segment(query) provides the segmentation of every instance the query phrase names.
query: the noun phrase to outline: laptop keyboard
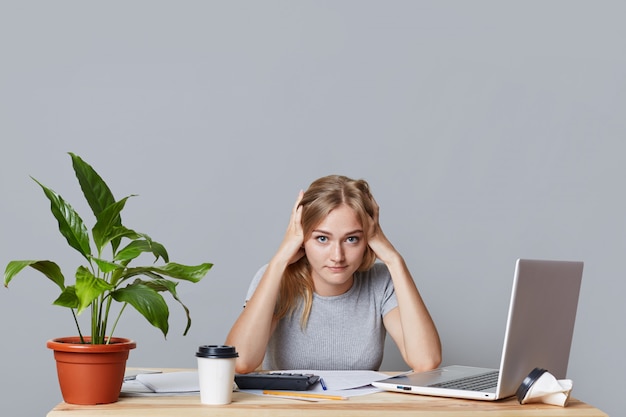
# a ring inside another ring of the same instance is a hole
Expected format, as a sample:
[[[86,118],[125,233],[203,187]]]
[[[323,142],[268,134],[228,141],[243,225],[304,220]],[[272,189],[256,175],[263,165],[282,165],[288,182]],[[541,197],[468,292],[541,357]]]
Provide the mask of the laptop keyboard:
[[[487,373],[458,379],[429,385],[431,387],[438,387],[474,391],[481,391],[487,389],[496,387],[499,371],[495,370]]]

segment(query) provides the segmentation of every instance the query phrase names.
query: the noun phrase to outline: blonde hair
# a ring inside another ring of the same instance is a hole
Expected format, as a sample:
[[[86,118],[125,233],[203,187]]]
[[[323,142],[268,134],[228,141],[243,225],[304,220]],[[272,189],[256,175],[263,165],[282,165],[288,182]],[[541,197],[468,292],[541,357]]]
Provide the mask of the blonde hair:
[[[364,180],[356,180],[340,175],[331,175],[315,180],[304,193],[301,203],[302,209],[302,224],[305,241],[309,238],[315,227],[321,223],[332,210],[342,205],[346,205],[355,211],[364,229],[366,229],[374,215],[374,207],[368,183]],[[296,262],[288,266],[284,274],[274,315],[278,320],[293,313],[299,302],[303,302],[303,309],[300,323],[302,328],[306,328],[313,301],[314,286],[308,261],[305,255]],[[368,270],[375,262],[376,256],[369,246],[367,246],[361,264],[357,270],[362,271]]]

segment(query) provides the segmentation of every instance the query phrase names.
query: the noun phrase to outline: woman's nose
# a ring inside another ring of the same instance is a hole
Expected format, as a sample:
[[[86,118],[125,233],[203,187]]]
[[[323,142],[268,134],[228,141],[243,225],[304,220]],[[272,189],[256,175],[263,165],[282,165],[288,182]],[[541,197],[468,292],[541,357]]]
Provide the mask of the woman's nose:
[[[335,245],[334,243],[331,253],[331,260],[335,262],[339,262],[343,260],[344,258],[344,253],[342,245],[340,243],[336,243]]]

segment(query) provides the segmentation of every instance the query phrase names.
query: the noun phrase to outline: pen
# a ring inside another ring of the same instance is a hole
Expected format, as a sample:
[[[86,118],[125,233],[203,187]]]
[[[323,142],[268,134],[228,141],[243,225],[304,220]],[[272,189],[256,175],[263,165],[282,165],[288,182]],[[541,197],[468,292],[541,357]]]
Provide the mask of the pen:
[[[338,400],[347,400],[348,397],[329,395],[309,393],[303,393],[291,391],[272,391],[264,390],[263,393],[265,395],[283,396],[290,397],[313,398],[321,399]]]
[[[319,380],[323,390],[326,391],[327,389],[327,387],[324,380],[322,379],[324,378],[320,378],[320,380]]]

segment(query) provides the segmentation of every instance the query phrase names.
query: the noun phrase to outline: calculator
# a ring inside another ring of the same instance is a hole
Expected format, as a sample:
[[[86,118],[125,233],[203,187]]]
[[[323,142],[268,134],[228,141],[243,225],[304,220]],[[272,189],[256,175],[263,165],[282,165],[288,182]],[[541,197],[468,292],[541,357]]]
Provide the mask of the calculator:
[[[253,372],[246,374],[235,374],[235,382],[240,389],[286,390],[290,390],[301,391],[308,390],[320,380],[320,376],[312,374],[291,373],[283,372]]]

